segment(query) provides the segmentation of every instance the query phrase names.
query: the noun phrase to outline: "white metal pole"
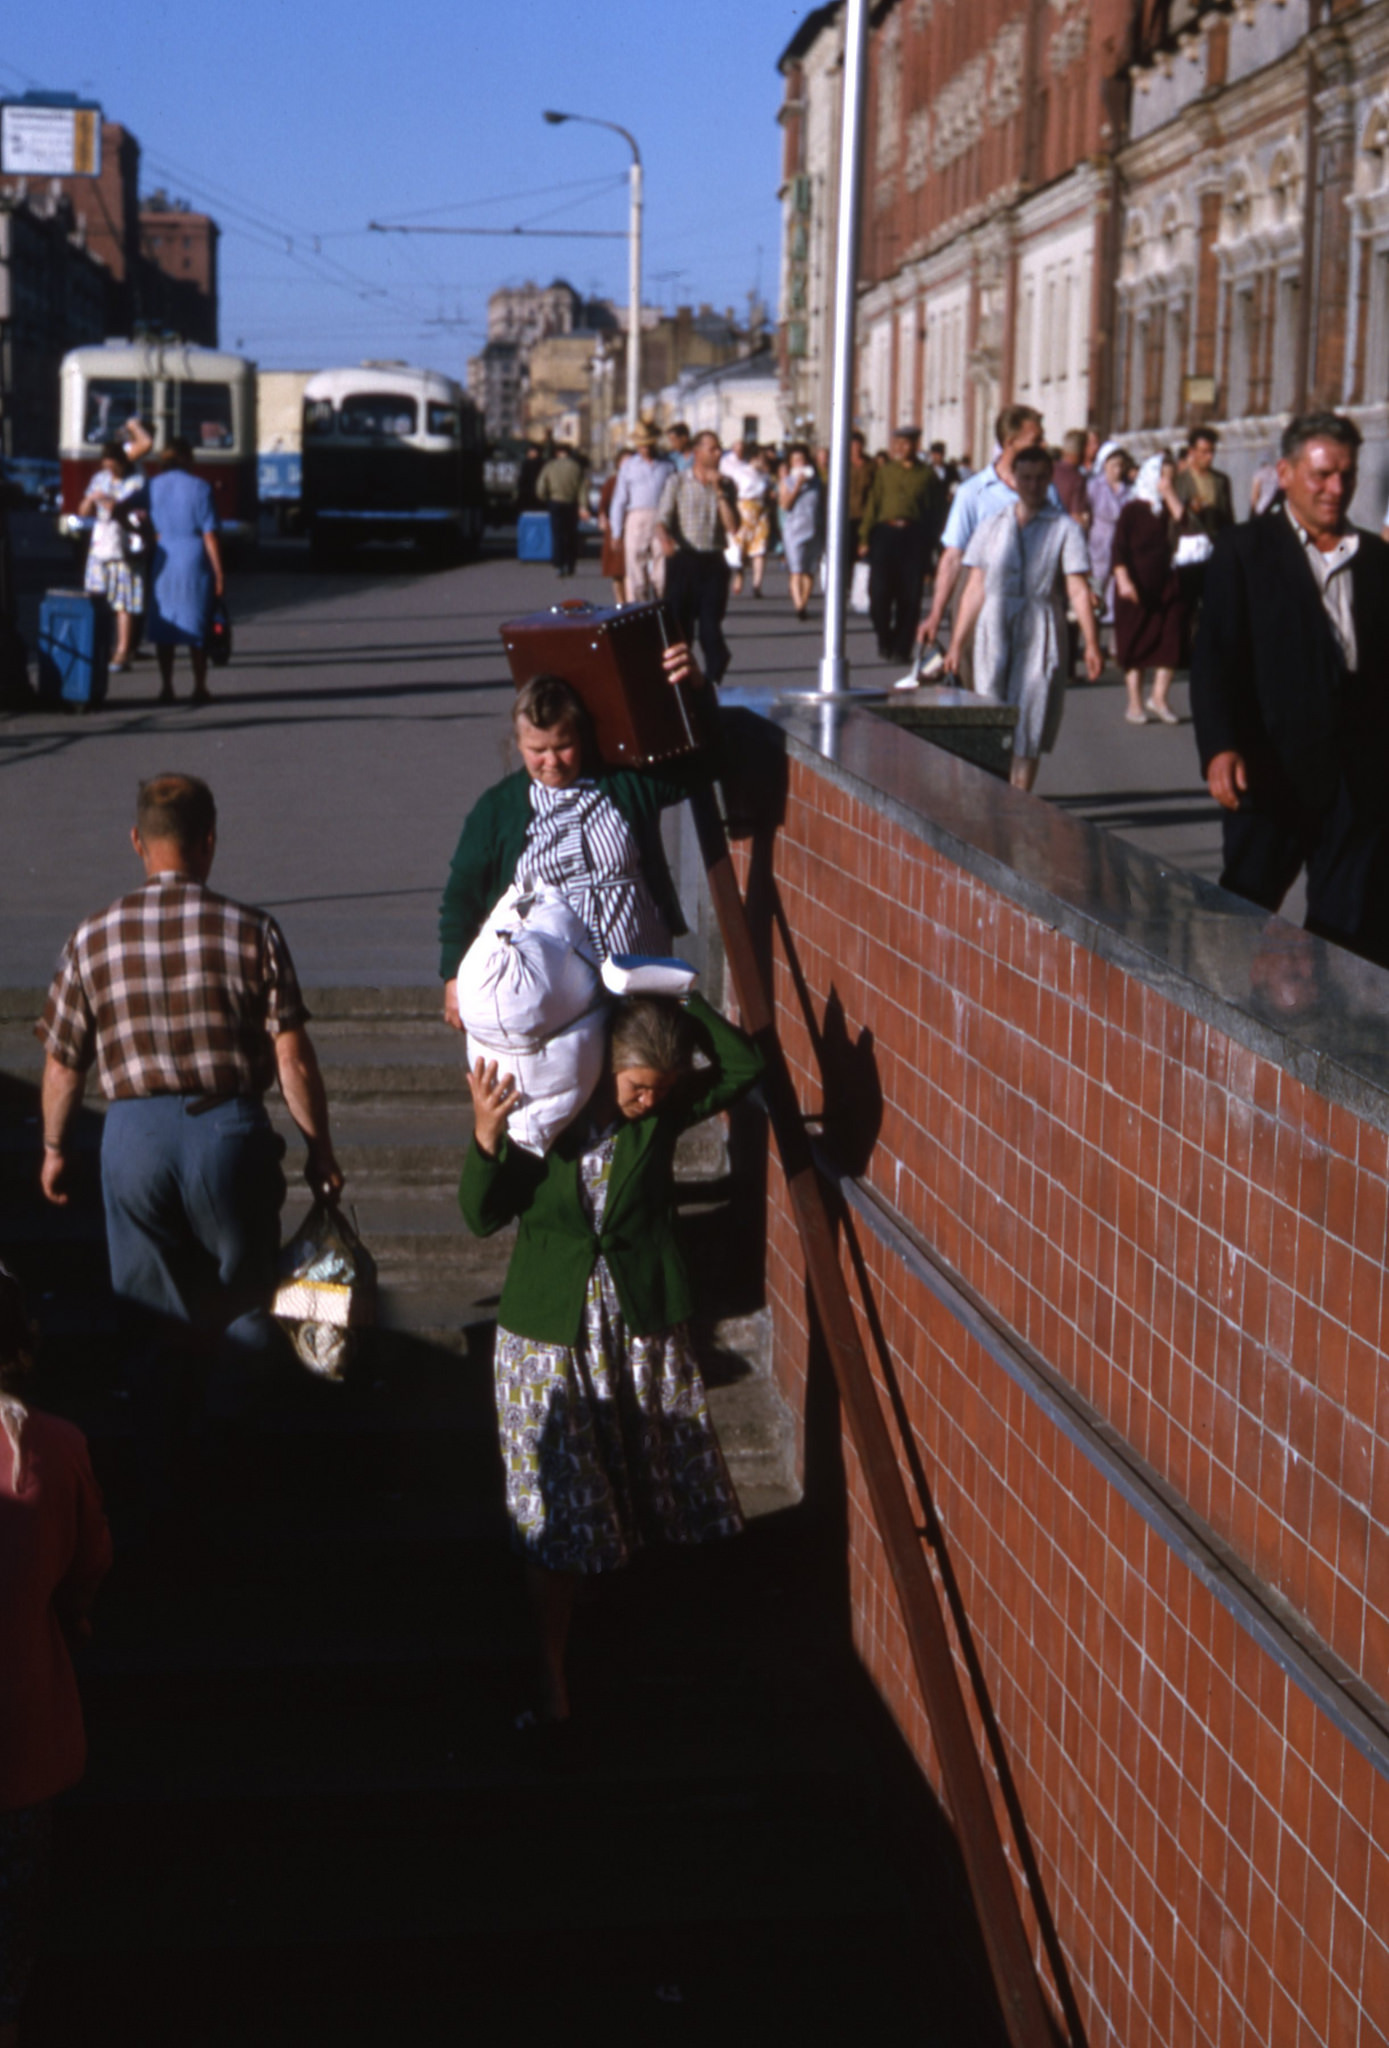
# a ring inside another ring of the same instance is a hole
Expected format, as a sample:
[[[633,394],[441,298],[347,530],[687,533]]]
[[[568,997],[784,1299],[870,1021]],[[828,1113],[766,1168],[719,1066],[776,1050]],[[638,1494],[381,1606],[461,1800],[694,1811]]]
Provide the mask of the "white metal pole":
[[[843,694],[849,687],[845,615],[850,561],[846,559],[850,436],[853,421],[855,308],[861,192],[869,0],[848,0],[845,27],[844,73],[833,332],[832,409],[828,489],[827,582],[819,689],[825,694]]]
[[[633,144],[634,154],[630,175],[629,332],[627,364],[627,430],[624,438],[631,446],[638,422],[640,397],[642,183],[642,166]]]

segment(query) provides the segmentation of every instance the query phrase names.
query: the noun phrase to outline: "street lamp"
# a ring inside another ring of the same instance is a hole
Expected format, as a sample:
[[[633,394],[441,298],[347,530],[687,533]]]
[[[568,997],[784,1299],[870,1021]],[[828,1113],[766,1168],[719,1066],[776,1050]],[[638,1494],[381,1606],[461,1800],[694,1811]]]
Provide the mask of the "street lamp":
[[[629,440],[636,427],[639,413],[640,373],[642,168],[641,156],[636,140],[628,130],[616,123],[598,118],[550,109],[543,112],[543,120],[552,125],[575,121],[608,129],[620,135],[628,144],[632,152],[630,176],[629,277],[629,329],[627,363],[627,419]]]

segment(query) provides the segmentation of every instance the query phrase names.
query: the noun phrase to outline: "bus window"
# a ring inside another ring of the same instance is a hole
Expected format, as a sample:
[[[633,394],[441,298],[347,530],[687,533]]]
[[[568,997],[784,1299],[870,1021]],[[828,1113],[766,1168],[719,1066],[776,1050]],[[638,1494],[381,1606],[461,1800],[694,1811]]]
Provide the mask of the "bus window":
[[[331,399],[315,399],[304,402],[303,431],[306,438],[322,438],[332,434],[334,422],[334,407]]]
[[[418,411],[414,398],[388,393],[356,393],[343,398],[340,410],[340,429],[343,434],[352,436],[404,438],[417,432]]]
[[[139,385],[135,379],[93,379],[87,384],[83,439],[86,446],[98,446],[107,441],[121,439],[127,421],[139,413]]]
[[[459,417],[457,407],[431,402],[427,406],[427,431],[430,435],[457,439],[459,434]]]
[[[182,381],[177,387],[177,432],[188,440],[194,451],[230,448],[233,444],[232,395],[229,385]]]

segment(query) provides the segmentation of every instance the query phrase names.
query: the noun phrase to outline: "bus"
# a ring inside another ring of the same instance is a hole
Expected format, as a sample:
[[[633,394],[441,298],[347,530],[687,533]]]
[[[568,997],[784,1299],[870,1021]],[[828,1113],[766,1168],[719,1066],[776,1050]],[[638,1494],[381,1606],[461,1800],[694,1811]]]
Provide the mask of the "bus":
[[[474,552],[481,543],[485,512],[483,420],[480,412],[458,383],[442,374],[397,362],[366,361],[356,368],[323,370],[309,380],[303,392],[302,507],[314,553],[320,559],[333,559],[358,542],[406,537],[444,559]]]
[[[72,541],[84,544],[92,522],[77,513],[106,441],[120,440],[126,421],[139,416],[153,436],[154,463],[177,435],[192,446],[194,472],[209,482],[223,535],[233,543],[254,541],[258,522],[255,364],[240,356],[165,339],[114,340],[69,352],[60,368],[60,530]]]

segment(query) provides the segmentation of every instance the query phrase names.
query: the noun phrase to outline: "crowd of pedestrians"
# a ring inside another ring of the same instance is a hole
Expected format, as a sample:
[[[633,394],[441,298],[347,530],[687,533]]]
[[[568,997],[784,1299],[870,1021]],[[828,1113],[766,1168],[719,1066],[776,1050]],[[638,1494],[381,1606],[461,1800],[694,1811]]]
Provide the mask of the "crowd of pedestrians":
[[[1074,617],[1089,678],[1099,678],[1106,622],[1125,675],[1128,719],[1175,723],[1169,689],[1195,628],[1190,692],[1201,770],[1223,817],[1225,886],[1273,911],[1305,870],[1309,929],[1389,966],[1389,849],[1383,811],[1389,707],[1376,664],[1389,640],[1389,542],[1350,525],[1361,436],[1348,418],[1318,412],[1288,424],[1264,507],[1239,526],[1209,429],[1134,463],[1125,449],[1076,432],[1054,453],[1035,409],[1011,404],[998,415],[996,451],[978,472],[904,426],[881,461],[853,437],[848,536],[867,568],[873,623],[884,659],[907,660],[949,627],[943,672],[1016,711],[1012,782],[1028,790],[1061,720]],[[211,891],[218,825],[212,791],[194,776],[163,773],[139,786],[131,845],[144,880],[75,927],[40,1018],[43,1198],[68,1203],[74,1123],[93,1071],[107,1099],[100,1176],[111,1274],[143,1455],[145,1544],[178,1556],[205,1508],[208,1461],[255,1429],[255,1397],[291,1360],[272,1314],[285,1157],[263,1103],[277,1086],[305,1143],[304,1178],[329,1203],[342,1192],[327,1100],[289,947],[274,918]],[[688,1330],[697,1290],[678,1243],[673,1160],[681,1132],[743,1096],[762,1070],[757,1049],[697,996],[642,995],[612,1004],[600,1080],[546,1153],[512,1142],[518,1085],[499,1060],[475,1057],[465,1073],[474,1113],[458,1200],[476,1234],[520,1226],[499,1308],[494,1377],[508,1516],[534,1608],[539,1677],[517,1725],[558,1730],[571,1718],[567,1647],[578,1584],[624,1565],[645,1542],[699,1544],[737,1535],[742,1523]],[[48,1890],[48,1809],[83,1769],[83,1728],[69,1652],[110,1562],[110,1538],[82,1436],[33,1406],[34,1334],[18,1286],[0,1267],[0,1564],[0,2045],[13,2038]],[[604,764],[582,699],[563,677],[540,677],[517,695],[512,721],[519,765],[465,819],[438,914],[443,1019],[459,1031],[458,965],[509,892],[553,893],[577,922],[594,962],[666,955],[686,926],[659,835],[661,811],[719,772],[716,748],[653,771]],[[736,571],[757,600],[773,535],[779,531],[797,613],[810,604],[826,526],[822,459],[806,444],[723,453],[716,435],[641,432],[610,482],[605,571],[629,603],[663,593],[683,632],[664,659],[668,683],[707,689],[729,666],[723,623]],[[218,568],[177,462],[167,509],[150,493],[156,533],[186,541],[185,587]],[[90,493],[101,532],[133,501],[123,448],[111,450]],[[128,556],[102,551],[95,566],[109,599],[134,596]],[[580,502],[560,454],[535,479],[553,509]]]

